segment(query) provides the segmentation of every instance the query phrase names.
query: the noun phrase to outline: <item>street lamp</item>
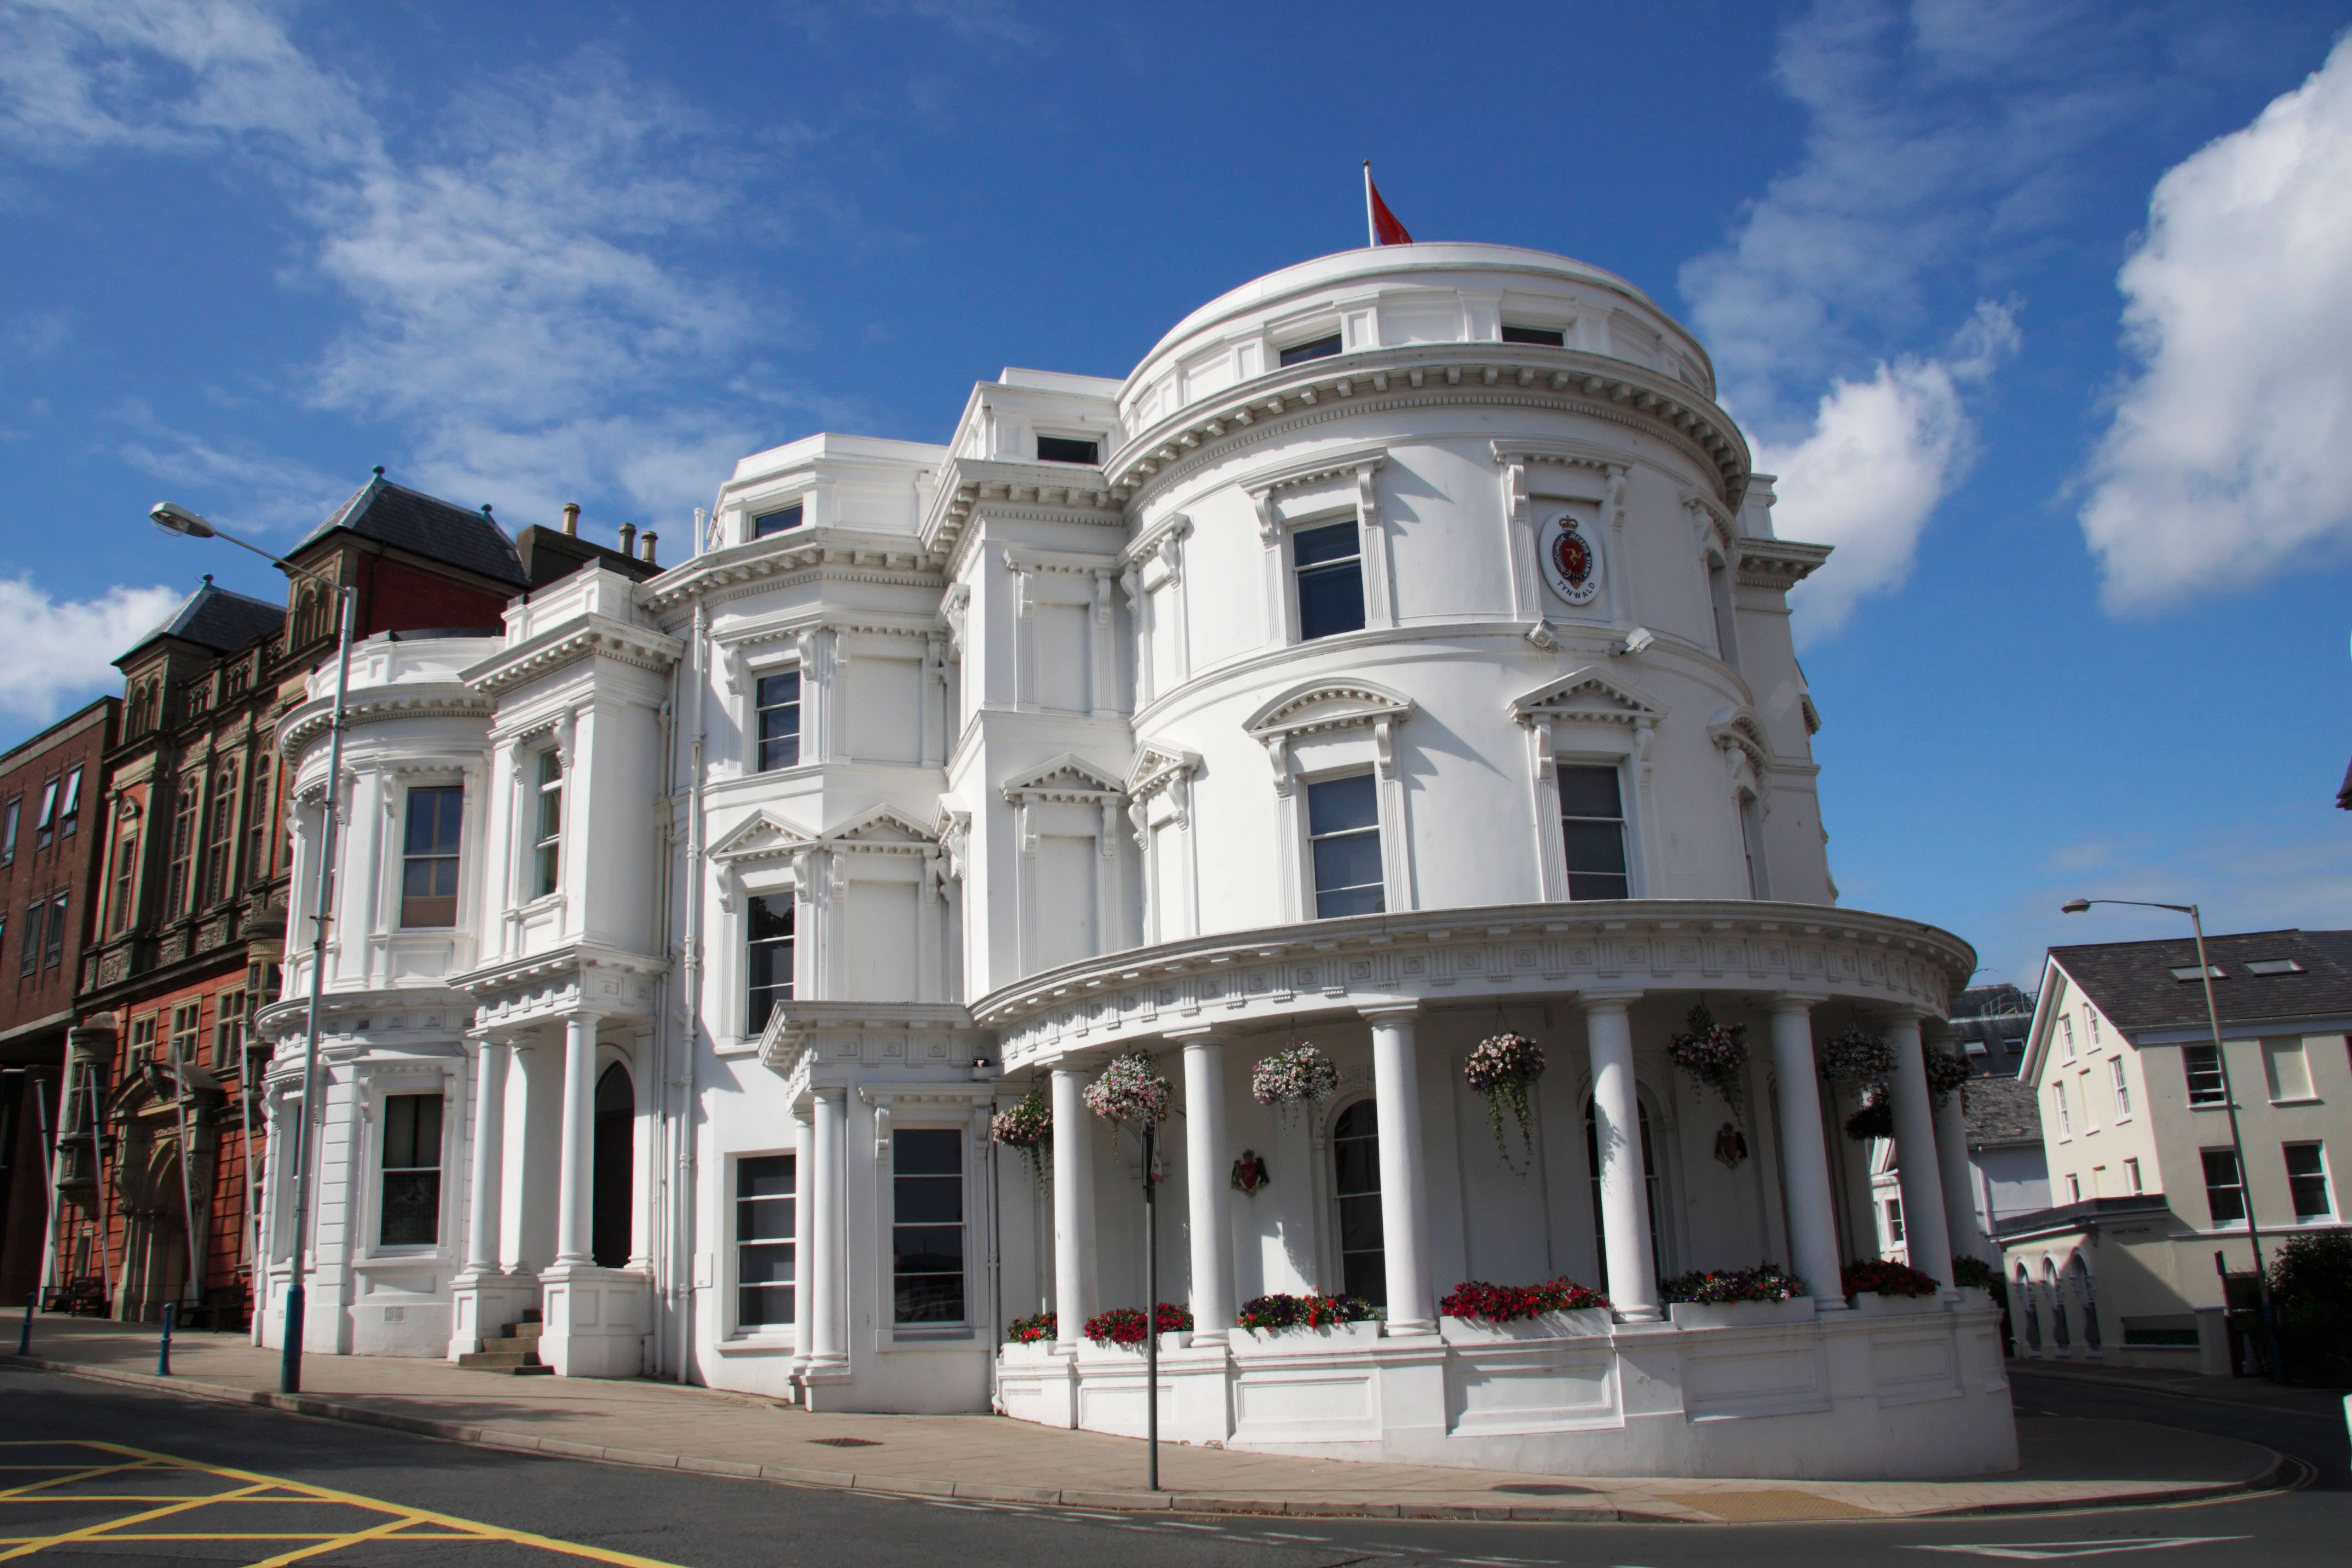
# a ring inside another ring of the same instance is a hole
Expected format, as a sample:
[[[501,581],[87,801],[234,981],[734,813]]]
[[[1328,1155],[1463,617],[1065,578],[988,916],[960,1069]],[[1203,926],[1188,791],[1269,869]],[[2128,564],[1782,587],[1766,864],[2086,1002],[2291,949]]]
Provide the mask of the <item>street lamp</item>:
[[[337,829],[336,798],[339,789],[348,680],[354,626],[355,595],[352,589],[221,531],[197,513],[168,501],[152,507],[148,517],[166,532],[199,539],[218,538],[259,555],[289,573],[307,577],[334,591],[341,600],[337,675],[331,720],[331,743],[321,836],[301,1104],[296,1120],[293,1155],[295,1180],[290,1282],[286,1301],[281,1364],[281,1393],[299,1393],[305,1311],[305,1252],[310,1196],[309,1131],[316,1105],[319,1040]]]
[[[2251,1173],[2242,1143],[2230,1067],[2218,1020],[2199,906],[2115,899],[2093,900],[2075,898],[2060,906],[2064,914],[2085,914],[2095,903],[2161,909],[2188,915],[2192,923],[2199,975],[2208,1015],[2210,1031],[2222,1080],[2233,1158],[2237,1164],[2256,1278],[2273,1381],[2284,1381],[2274,1305],[2263,1258]]]

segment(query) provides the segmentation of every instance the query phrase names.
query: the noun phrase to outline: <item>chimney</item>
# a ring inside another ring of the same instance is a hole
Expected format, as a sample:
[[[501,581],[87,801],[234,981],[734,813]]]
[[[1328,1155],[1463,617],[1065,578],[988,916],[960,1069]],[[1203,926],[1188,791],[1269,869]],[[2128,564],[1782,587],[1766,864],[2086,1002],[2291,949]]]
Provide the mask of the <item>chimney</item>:
[[[634,524],[625,522],[618,526],[619,552],[625,556],[635,555],[635,527]]]
[[[649,531],[643,535],[642,549],[642,560],[649,565],[656,564],[656,549],[658,536],[656,532]]]
[[[566,502],[562,507],[563,521],[562,531],[565,536],[576,537],[578,531],[578,520],[582,510],[578,502]]]

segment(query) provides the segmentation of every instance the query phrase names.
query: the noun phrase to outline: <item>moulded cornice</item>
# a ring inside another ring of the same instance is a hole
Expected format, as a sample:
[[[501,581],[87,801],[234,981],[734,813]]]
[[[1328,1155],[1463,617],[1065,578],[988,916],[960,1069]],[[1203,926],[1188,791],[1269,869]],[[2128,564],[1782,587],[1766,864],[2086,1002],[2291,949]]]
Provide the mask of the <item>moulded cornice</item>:
[[[915,538],[821,526],[710,551],[672,568],[638,587],[638,603],[652,614],[664,615],[697,597],[720,600],[760,589],[820,579],[933,588],[940,587],[945,562]]]
[[[1125,792],[1135,801],[1148,800],[1178,779],[1196,773],[1203,760],[1198,753],[1152,742],[1142,742],[1125,782]]]
[[[1406,719],[1416,710],[1412,700],[1374,682],[1342,678],[1314,680],[1292,689],[1264,706],[1244,723],[1245,732],[1262,741],[1274,736],[1289,737]]]
[[[1014,515],[1043,521],[1070,521],[1124,529],[1128,521],[1125,508],[1097,469],[1074,465],[1026,463],[957,457],[946,464],[920,531],[923,543],[950,567],[960,557],[967,526],[976,509],[992,502],[1014,510]]]
[[[1772,752],[1765,727],[1755,710],[1745,703],[1719,710],[1710,721],[1706,732],[1718,747],[1746,754],[1759,777],[1772,765]]]
[[[684,642],[652,627],[634,625],[598,614],[590,614],[564,623],[460,671],[460,678],[479,692],[494,695],[579,661],[602,658],[655,673],[665,673],[684,651]]]
[[[929,827],[894,806],[884,805],[866,809],[820,835],[816,847],[825,848],[854,848],[870,852],[929,854],[937,851],[938,842]]]
[[[388,687],[364,689],[346,698],[345,722],[347,729],[397,721],[428,719],[489,720],[496,704],[467,685],[405,683]],[[282,757],[295,759],[329,731],[331,726],[332,702],[331,697],[309,700],[280,717],[273,743]]]
[[[1750,470],[1749,453],[1737,425],[1705,394],[1674,378],[1619,360],[1579,351],[1495,343],[1445,343],[1360,351],[1270,373],[1179,411],[1139,433],[1106,463],[1104,473],[1117,497],[1131,501],[1266,436],[1341,412],[1454,404],[1502,404],[1566,409],[1644,430],[1679,447],[1718,477],[1726,506],[1738,508]]]
[[[730,830],[705,852],[713,864],[727,867],[787,858],[813,847],[816,839],[781,817],[764,809]]]
[[[1073,753],[1066,752],[1046,763],[1006,780],[1000,787],[1004,799],[1017,804],[1024,799],[1088,804],[1123,797],[1127,791],[1120,781]]]
[[[1736,579],[1740,584],[1786,591],[1818,569],[1832,553],[1832,546],[1781,540],[1742,537],[1737,541]]]
[[[756,1047],[761,1064],[785,1079],[785,1100],[797,1111],[804,1111],[812,1090],[843,1090],[855,1085],[870,1099],[922,1099],[961,1105],[984,1104],[992,1099],[995,1070],[987,1063],[992,1041],[962,1005],[945,1003],[890,1003],[791,999],[777,1003]]]
[[[1598,666],[1580,668],[1514,699],[1508,707],[1512,719],[1526,726],[1547,721],[1601,722],[1637,726],[1654,724],[1664,718],[1668,709],[1645,698]]]
[[[1635,460],[1634,455],[1589,442],[1530,437],[1495,439],[1489,444],[1493,459],[1499,464],[1522,463],[1590,468],[1606,475],[1619,475],[1628,470]]]

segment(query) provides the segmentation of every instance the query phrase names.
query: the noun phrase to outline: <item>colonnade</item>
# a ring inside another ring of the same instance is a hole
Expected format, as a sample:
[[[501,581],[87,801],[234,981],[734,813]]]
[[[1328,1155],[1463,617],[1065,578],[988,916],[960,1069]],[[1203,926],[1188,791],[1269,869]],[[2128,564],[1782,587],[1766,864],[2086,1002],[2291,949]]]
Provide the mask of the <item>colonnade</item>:
[[[522,1247],[509,1247],[506,1134],[509,1094],[520,1074],[519,1055],[534,1047],[520,1039],[486,1037],[478,1043],[474,1080],[466,1259],[461,1278],[486,1279],[504,1273],[509,1250],[520,1272],[528,1272],[530,1261]],[[580,1011],[563,1017],[560,1152],[557,1176],[555,1251],[548,1265],[558,1268],[592,1267],[594,1125],[598,1016]]]
[[[1434,1333],[1437,1323],[1416,1038],[1419,1005],[1403,1003],[1360,1009],[1370,1029],[1389,1336]],[[1642,1149],[1630,1009],[1642,992],[1582,994],[1592,1089],[1605,1260],[1612,1305],[1621,1321],[1662,1320]],[[1769,1004],[1771,1051],[1778,1081],[1777,1131],[1787,1210],[1791,1271],[1806,1281],[1821,1311],[1845,1310],[1832,1183],[1812,1037],[1811,1011],[1824,997],[1784,994]],[[1224,1103],[1226,1032],[1203,1027],[1168,1036],[1182,1051],[1193,1343],[1224,1343],[1234,1321]],[[1897,1067],[1890,1080],[1898,1150],[1927,1152],[1902,1161],[1902,1196],[1915,1258],[1931,1260],[1926,1271],[1942,1279],[1949,1271],[1954,1226],[1947,1218],[1947,1191],[1967,1192],[1965,1144],[1959,1134],[1957,1096],[1938,1112],[1930,1103],[1918,1016],[1903,1012],[1887,1022]],[[1057,1136],[1053,1142],[1055,1294],[1058,1348],[1075,1351],[1085,1322],[1099,1310],[1094,1237],[1093,1140]],[[1066,1065],[1052,1069],[1052,1106],[1056,1128],[1086,1125],[1082,1091],[1093,1069]]]

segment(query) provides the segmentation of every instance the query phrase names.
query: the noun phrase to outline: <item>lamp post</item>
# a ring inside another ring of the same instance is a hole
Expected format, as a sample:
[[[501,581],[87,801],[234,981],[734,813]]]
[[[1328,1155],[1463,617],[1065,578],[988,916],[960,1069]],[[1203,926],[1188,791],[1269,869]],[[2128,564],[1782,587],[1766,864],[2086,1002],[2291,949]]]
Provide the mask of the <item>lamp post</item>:
[[[2272,1381],[2284,1382],[2283,1366],[2273,1300],[2264,1263],[2250,1168],[2245,1156],[2229,1062],[2220,1026],[2198,905],[2111,899],[2094,900],[2075,898],[2060,906],[2064,914],[2086,913],[2095,903],[2152,908],[2187,914],[2191,921],[2200,980],[2208,1016],[2209,1028],[2222,1081],[2233,1158],[2237,1166],[2256,1278]]]
[[[200,515],[173,503],[163,502],[151,509],[149,518],[168,532],[201,539],[219,538],[261,556],[288,572],[310,578],[336,592],[340,600],[338,666],[331,719],[331,746],[325,793],[313,933],[313,959],[307,1021],[301,1103],[296,1118],[292,1155],[295,1183],[289,1285],[286,1300],[281,1364],[281,1393],[293,1394],[300,1391],[305,1306],[305,1256],[310,1194],[309,1131],[315,1112],[320,1029],[337,831],[337,809],[348,680],[354,626],[355,595],[352,589],[217,529]]]

